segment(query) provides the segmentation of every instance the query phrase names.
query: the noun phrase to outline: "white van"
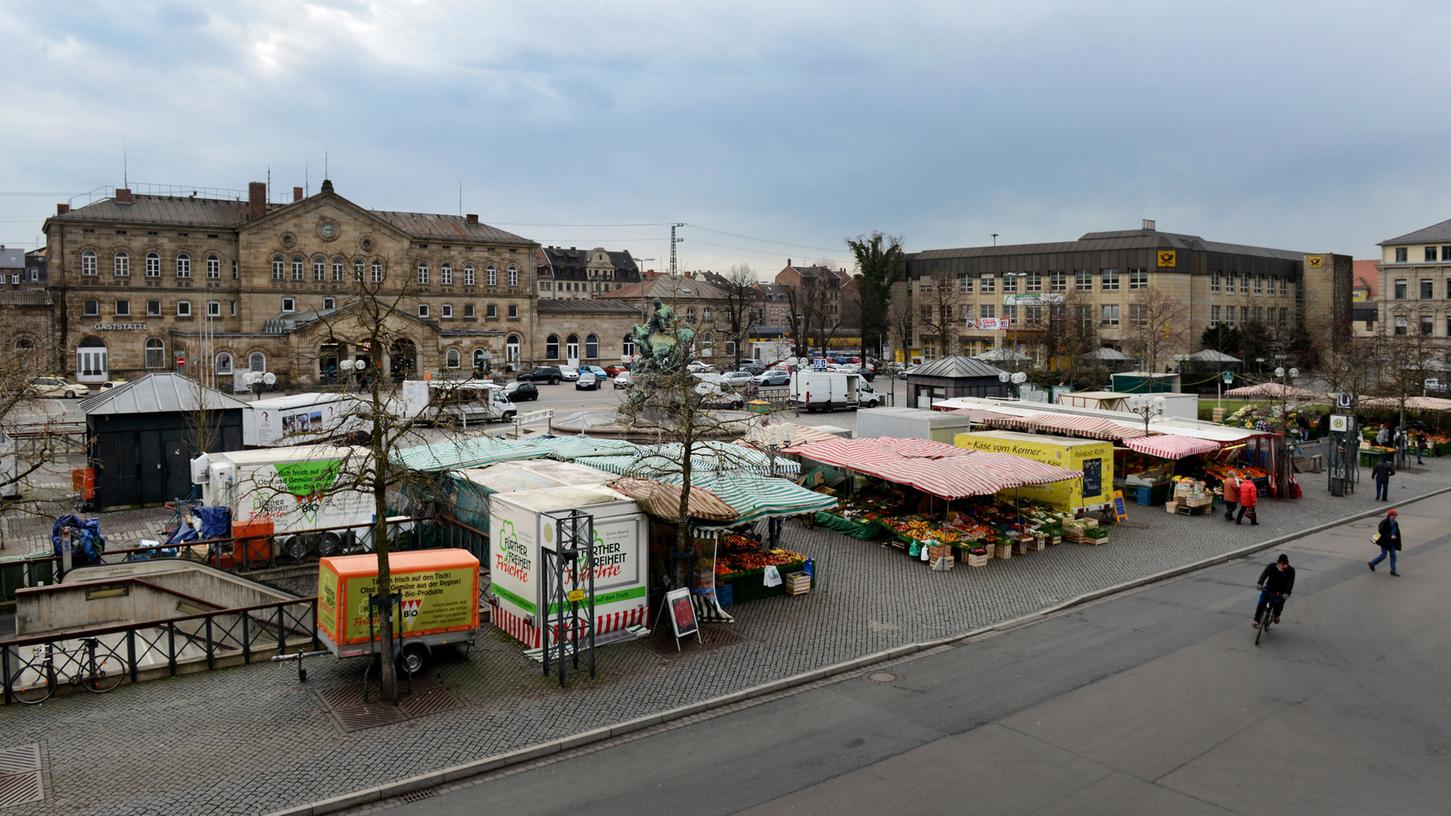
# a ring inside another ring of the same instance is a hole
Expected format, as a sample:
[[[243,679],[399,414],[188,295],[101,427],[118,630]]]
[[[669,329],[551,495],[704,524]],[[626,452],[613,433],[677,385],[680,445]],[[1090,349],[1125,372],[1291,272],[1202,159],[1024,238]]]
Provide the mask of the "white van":
[[[511,422],[517,414],[517,408],[505,395],[503,386],[484,380],[448,381],[429,380],[405,380],[402,387],[403,415],[410,419],[419,417],[437,424],[451,424],[466,428],[471,425],[480,425],[493,421]]]
[[[789,397],[790,404],[802,410],[821,410],[828,411],[846,409],[853,410],[859,407],[859,374],[825,371],[801,370],[791,374]]]

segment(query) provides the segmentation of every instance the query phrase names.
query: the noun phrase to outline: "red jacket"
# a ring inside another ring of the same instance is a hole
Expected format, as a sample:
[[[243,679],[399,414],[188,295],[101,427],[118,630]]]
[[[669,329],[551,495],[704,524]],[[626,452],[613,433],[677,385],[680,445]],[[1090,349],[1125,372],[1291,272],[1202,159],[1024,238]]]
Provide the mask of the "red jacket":
[[[1244,507],[1253,508],[1257,506],[1258,492],[1256,485],[1252,480],[1246,479],[1241,482],[1239,504]]]

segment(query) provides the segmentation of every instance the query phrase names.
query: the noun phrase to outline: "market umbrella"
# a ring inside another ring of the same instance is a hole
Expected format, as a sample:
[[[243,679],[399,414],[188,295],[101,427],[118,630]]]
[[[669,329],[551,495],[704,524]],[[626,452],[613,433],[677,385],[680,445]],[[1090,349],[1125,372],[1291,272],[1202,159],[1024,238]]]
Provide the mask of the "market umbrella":
[[[1243,399],[1271,399],[1310,400],[1318,397],[1315,393],[1296,387],[1274,382],[1266,382],[1258,384],[1238,387],[1225,391],[1223,396],[1227,398]]]
[[[1225,364],[1242,363],[1242,360],[1214,349],[1207,348],[1188,355],[1176,355],[1175,359],[1180,362]]]
[[[1050,412],[1037,412],[1026,416],[1006,418],[984,418],[984,425],[1052,433],[1083,438],[1093,438],[1116,441],[1145,435],[1143,430],[1106,418]]]
[[[1031,359],[1029,355],[1012,349],[1004,348],[997,348],[979,355],[975,355],[973,359],[986,362],[999,362],[1026,361]]]

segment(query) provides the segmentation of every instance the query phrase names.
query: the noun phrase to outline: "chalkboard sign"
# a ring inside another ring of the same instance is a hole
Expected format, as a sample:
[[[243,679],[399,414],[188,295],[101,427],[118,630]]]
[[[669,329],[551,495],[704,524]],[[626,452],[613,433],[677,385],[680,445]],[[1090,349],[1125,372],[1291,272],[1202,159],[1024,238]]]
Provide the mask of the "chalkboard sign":
[[[679,639],[694,634],[700,643],[699,627],[689,588],[681,588],[667,592],[663,602],[668,612],[676,640],[677,651],[679,651]]]
[[[1116,522],[1121,523],[1127,521],[1128,515],[1123,491],[1119,490],[1115,490],[1113,496],[1113,504]]]
[[[1103,487],[1102,480],[1103,459],[1094,458],[1083,461],[1083,481],[1082,494],[1085,498],[1100,495]]]

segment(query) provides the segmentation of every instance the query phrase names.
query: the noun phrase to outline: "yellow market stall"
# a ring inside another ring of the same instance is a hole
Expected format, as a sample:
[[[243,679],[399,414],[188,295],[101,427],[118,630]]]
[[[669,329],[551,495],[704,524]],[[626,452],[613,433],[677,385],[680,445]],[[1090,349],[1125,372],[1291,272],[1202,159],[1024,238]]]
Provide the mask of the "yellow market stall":
[[[1112,442],[1006,431],[959,433],[954,440],[957,447],[988,452],[1005,453],[1082,473],[1083,478],[1040,485],[1027,485],[1009,490],[1006,494],[1042,503],[1053,508],[1065,511],[1092,510],[1112,504],[1114,451]]]

